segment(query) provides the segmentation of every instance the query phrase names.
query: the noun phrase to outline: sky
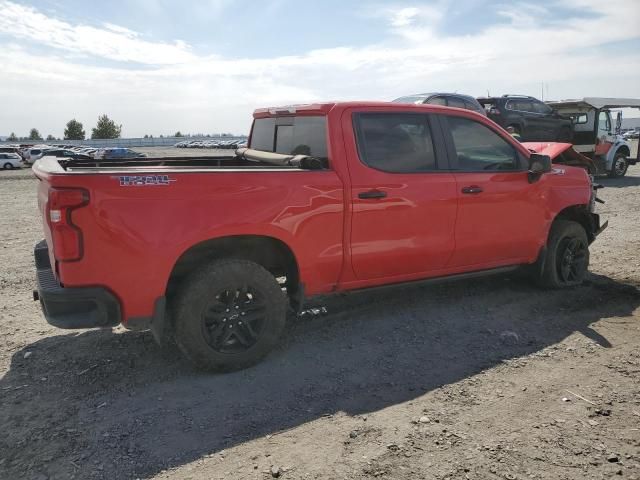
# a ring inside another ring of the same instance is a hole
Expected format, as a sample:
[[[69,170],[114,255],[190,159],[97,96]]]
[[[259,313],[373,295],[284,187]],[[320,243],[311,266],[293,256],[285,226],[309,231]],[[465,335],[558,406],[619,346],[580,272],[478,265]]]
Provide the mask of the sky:
[[[123,126],[122,135],[128,137],[192,132],[249,132],[252,111],[260,107],[339,100],[385,100],[420,92],[458,92],[473,95],[526,94],[549,100],[589,96],[640,97],[640,0],[483,1],[479,0],[386,1],[352,0],[111,0],[107,2],[48,0],[18,1],[0,0],[0,135],[26,135],[33,126],[44,135],[62,136],[66,122],[73,118],[82,122],[88,135],[99,115],[105,113]]]

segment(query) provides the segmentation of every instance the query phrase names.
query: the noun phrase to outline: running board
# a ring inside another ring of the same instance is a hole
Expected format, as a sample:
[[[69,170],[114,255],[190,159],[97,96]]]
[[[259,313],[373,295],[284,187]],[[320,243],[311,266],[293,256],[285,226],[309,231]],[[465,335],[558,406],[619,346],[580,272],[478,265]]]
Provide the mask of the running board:
[[[361,292],[367,292],[383,290],[402,287],[405,286],[416,286],[443,283],[452,281],[465,280],[503,274],[515,271],[522,266],[520,265],[515,265],[511,266],[462,273],[445,276],[394,283],[378,286],[360,288],[352,290],[345,291],[342,293]]]

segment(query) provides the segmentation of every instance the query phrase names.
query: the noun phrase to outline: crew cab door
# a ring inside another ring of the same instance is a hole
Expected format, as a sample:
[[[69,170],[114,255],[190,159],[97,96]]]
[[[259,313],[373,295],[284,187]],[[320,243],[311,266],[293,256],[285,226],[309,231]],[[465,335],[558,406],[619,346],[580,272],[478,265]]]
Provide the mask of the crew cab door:
[[[430,115],[423,113],[390,112],[386,109],[361,111],[347,110],[343,116],[343,130],[345,134],[345,146],[349,160],[352,212],[350,246],[352,268],[358,280],[368,280],[395,277],[399,279],[426,276],[445,267],[454,251],[454,230],[457,205],[455,176],[447,170],[447,156],[439,126]]]
[[[542,182],[528,183],[527,161],[505,137],[487,123],[480,122],[470,117],[439,115],[447,143],[450,163],[455,172],[458,201],[458,210],[455,232],[456,248],[449,266],[453,268],[462,267],[466,270],[476,270],[512,264],[533,262],[545,240],[545,202],[541,194]]]

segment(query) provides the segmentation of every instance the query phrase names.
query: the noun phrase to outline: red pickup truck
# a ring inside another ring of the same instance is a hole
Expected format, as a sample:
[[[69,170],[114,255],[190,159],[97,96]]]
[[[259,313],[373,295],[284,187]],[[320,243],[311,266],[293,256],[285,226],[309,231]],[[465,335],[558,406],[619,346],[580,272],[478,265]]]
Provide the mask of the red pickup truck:
[[[256,110],[248,147],[226,158],[146,158],[123,160],[42,159],[32,167],[39,181],[38,198],[46,238],[35,247],[39,299],[48,322],[62,328],[110,327],[121,323],[131,329],[151,329],[158,342],[173,336],[185,355],[201,368],[224,371],[247,367],[262,358],[278,342],[289,309],[300,310],[307,297],[420,280],[483,275],[526,267],[543,287],[567,287],[581,283],[587,271],[590,244],[605,226],[594,212],[595,193],[590,176],[567,144],[521,144],[489,119],[471,111],[440,106],[358,102],[319,104]]]

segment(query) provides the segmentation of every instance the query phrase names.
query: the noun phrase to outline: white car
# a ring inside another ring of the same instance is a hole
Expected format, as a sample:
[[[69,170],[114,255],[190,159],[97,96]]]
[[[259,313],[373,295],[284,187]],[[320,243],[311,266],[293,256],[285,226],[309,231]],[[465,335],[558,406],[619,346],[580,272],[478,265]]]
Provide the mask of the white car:
[[[0,167],[6,170],[10,170],[16,168],[22,168],[22,158],[18,154],[14,153],[0,153]]]
[[[46,154],[47,147],[37,147],[31,148],[23,151],[25,163],[32,165],[35,161],[39,159]]]

